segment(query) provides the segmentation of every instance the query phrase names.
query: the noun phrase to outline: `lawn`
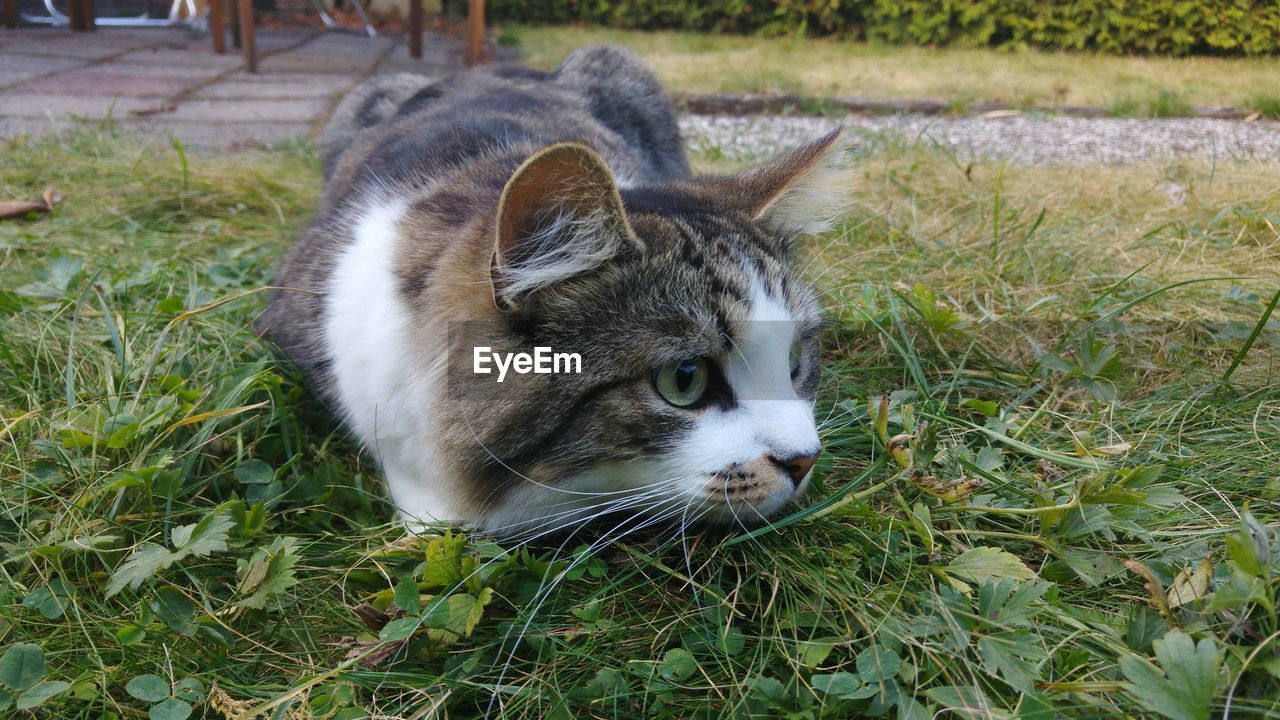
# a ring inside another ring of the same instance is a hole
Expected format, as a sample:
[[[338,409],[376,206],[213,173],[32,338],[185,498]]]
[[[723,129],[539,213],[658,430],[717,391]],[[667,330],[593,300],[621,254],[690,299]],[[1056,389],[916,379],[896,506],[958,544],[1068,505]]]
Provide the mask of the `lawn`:
[[[1269,317],[1280,281],[1280,167],[1254,164],[1175,164],[1099,169],[961,165],[936,149],[881,136],[860,151],[857,202],[842,227],[805,247],[800,259],[829,311],[820,417],[825,446],[818,487],[773,526],[757,532],[664,532],[520,548],[455,532],[410,539],[392,525],[379,472],[250,328],[282,250],[305,222],[318,190],[318,163],[303,144],[213,156],[88,130],[0,147],[0,201],[36,197],[50,184],[67,197],[51,216],[0,224],[0,715],[22,707],[44,717],[75,718],[302,717],[778,717],[1262,717],[1280,714],[1280,469],[1280,313]]]
[[[626,45],[642,55],[672,91],[696,93],[748,93],[781,92],[813,96],[841,96],[877,99],[920,99],[944,101],[958,108],[985,102],[1044,107],[1085,105],[1103,108],[1116,115],[1184,115],[1194,106],[1229,106],[1252,109],[1267,117],[1280,118],[1280,93],[1275,80],[1280,74],[1280,58],[1210,58],[1119,57],[1096,54],[1034,51],[997,52],[986,49],[936,48],[879,45],[836,39],[768,38],[677,32],[650,32],[588,27],[543,27],[511,25],[502,27],[501,40],[518,46],[522,59],[537,67],[553,68],[575,47],[604,42]]]

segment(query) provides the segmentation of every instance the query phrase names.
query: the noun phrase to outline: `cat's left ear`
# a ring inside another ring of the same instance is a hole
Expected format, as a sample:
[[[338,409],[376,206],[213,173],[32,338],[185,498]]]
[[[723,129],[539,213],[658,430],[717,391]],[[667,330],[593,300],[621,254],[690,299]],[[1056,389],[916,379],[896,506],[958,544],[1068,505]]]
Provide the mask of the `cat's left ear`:
[[[830,228],[848,206],[853,187],[853,170],[849,161],[841,127],[825,135],[813,140],[791,151],[728,179],[730,190],[736,194],[736,204],[760,224],[786,237],[823,232]]]
[[[515,171],[503,189],[497,213],[495,246],[491,269],[495,303],[502,309],[511,309],[530,293],[602,265],[626,249],[640,246],[627,220],[613,174],[601,156],[586,145],[562,142],[535,153]]]

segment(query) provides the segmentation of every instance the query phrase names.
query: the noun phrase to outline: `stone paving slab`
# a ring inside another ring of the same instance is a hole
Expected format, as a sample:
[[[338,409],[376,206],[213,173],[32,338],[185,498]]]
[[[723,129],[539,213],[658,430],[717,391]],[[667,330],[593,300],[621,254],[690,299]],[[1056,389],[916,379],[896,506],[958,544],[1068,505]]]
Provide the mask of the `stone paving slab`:
[[[330,98],[349,89],[352,85],[352,78],[340,76],[341,80],[337,82],[314,83],[281,81],[275,82],[243,82],[223,81],[205,87],[190,95],[191,99],[237,99],[246,100]]]
[[[55,58],[11,54],[0,54],[0,73],[5,73],[20,78],[16,82],[60,71],[87,66],[87,61],[77,59]]]
[[[349,74],[313,72],[300,72],[261,70],[256,73],[250,73],[239,71],[224,76],[220,79],[221,83],[229,83],[264,85],[313,85],[331,88],[340,88],[353,81],[353,76]]]
[[[83,60],[101,60],[135,47],[145,47],[141,43],[131,46],[122,47],[118,44],[108,43],[74,42],[59,42],[27,43],[5,45],[0,45],[0,52],[36,56]]]
[[[27,28],[16,31],[0,30],[0,139],[75,127],[77,117],[97,122],[110,112],[118,127],[156,138],[180,137],[186,145],[217,149],[248,144],[271,144],[314,135],[338,100],[362,80],[375,73],[411,71],[438,78],[461,68],[461,43],[427,32],[423,60],[410,59],[402,36],[385,34],[374,38],[345,33],[324,33],[311,29],[258,29],[259,74],[244,73],[241,55],[229,46],[227,54],[215,55],[209,35],[184,29],[138,29],[100,28],[94,33],[73,33],[61,29]]]
[[[244,123],[240,122],[214,123],[187,122],[179,123],[163,120],[146,120],[126,123],[123,127],[147,136],[166,140],[178,136],[186,146],[213,149],[232,149],[240,147],[267,145],[308,137],[312,129],[311,123],[281,122],[266,122]]]
[[[337,71],[345,73],[364,74],[373,70],[378,64],[378,58],[374,56],[345,56],[310,54],[295,52],[268,57],[259,62],[259,70],[266,72],[283,71],[306,72],[310,71],[331,73]]]
[[[204,52],[199,49],[182,50],[165,48],[159,49],[141,50],[129,53],[119,58],[120,62],[171,67],[189,67],[206,68],[215,67],[229,70],[241,66],[241,59],[239,55],[230,53],[219,55],[210,51]]]
[[[24,70],[10,70],[0,69],[0,87],[5,87],[19,84],[32,79],[40,77],[46,73],[36,69],[33,68]]]
[[[311,122],[322,116],[330,107],[330,99],[292,99],[258,100],[226,99],[213,100],[191,99],[180,103],[173,112],[165,113],[165,118],[157,118],[158,121],[220,121],[249,123],[268,122]]]
[[[109,114],[118,119],[126,116],[133,111],[151,110],[157,106],[157,101],[139,98],[119,98],[113,97],[24,94],[6,92],[2,96],[4,115],[12,117],[39,118],[50,116],[74,116],[96,121],[105,118]]]
[[[76,95],[122,97],[153,97],[164,98],[197,86],[201,82],[200,78],[188,77],[142,76],[118,72],[87,72],[82,70],[55,74],[15,87],[12,92],[51,95]]]

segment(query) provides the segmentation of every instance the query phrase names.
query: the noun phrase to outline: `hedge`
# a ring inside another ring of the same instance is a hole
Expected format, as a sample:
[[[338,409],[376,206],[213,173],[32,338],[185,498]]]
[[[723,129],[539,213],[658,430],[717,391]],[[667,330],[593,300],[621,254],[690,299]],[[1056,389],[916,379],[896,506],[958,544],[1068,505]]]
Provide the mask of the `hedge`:
[[[629,29],[669,29],[773,35],[834,35],[900,44],[1005,48],[1030,46],[1053,49],[1094,50],[1111,54],[1214,55],[1262,55],[1280,52],[1280,2],[1272,0],[695,0],[488,0],[489,13],[494,20],[560,24],[574,22]]]

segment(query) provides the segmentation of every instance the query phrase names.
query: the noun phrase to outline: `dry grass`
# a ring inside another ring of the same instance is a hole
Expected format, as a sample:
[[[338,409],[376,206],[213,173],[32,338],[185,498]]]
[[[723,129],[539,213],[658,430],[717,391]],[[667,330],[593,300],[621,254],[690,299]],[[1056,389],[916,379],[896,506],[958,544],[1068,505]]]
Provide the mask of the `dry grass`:
[[[1128,286],[1097,309],[1101,312],[1144,293],[1192,280],[1125,311],[1123,321],[1136,330],[1114,336],[1133,358],[1161,367],[1166,380],[1188,368],[1169,362],[1169,344],[1187,343],[1200,349],[1198,372],[1217,372],[1232,360],[1232,345],[1205,343],[1208,335],[1238,333],[1246,307],[1260,307],[1280,285],[1280,169],[1274,164],[1157,163],[1127,167],[1033,167],[988,164],[959,165],[937,152],[899,146],[890,140],[863,161],[853,222],[840,242],[823,241],[813,265],[826,268],[821,285],[845,289],[869,278],[892,278],[894,286],[907,290],[917,283],[929,288],[1007,358],[1033,362],[1098,295],[1117,282]],[[1263,351],[1252,357],[1260,377],[1274,377],[1276,357]]]
[[[1020,52],[883,46],[842,40],[721,36],[673,32],[622,31],[600,28],[511,26],[504,29],[504,39],[519,43],[526,60],[536,66],[551,68],[576,47],[603,42],[624,44],[646,57],[670,89],[689,92],[754,92],[783,91],[810,95],[938,99],[961,105],[974,102],[1000,102],[1029,106],[1080,104],[1113,108],[1124,115],[1144,112],[1175,96],[1196,106],[1221,105],[1256,107],[1260,99],[1274,99],[1279,92],[1275,78],[1280,77],[1280,58],[1233,59],[1208,58],[1113,57],[1082,53],[1024,51]]]

